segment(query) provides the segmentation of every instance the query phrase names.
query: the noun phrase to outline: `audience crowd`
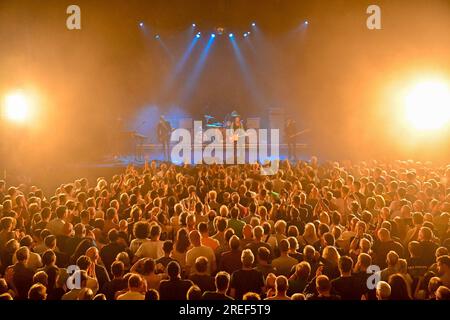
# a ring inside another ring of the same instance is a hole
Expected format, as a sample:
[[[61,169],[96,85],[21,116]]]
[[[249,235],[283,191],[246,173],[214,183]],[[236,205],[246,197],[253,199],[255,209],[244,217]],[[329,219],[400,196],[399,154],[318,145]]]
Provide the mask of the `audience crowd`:
[[[32,185],[9,186],[6,181],[0,181],[0,300],[316,300],[450,300],[450,167],[410,161],[380,162],[318,162],[314,156],[309,162],[281,162],[279,171],[273,176],[262,176],[258,165],[227,166],[219,165],[177,166],[172,164],[151,162],[140,169],[130,166],[124,172],[109,179],[99,178],[94,182],[84,178],[59,186],[51,196]]]

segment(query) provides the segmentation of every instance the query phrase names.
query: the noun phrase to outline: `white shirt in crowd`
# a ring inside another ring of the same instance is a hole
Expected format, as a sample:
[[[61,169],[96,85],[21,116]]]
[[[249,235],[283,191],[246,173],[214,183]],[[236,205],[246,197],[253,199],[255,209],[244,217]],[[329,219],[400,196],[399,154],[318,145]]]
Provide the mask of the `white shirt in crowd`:
[[[163,242],[159,240],[155,241],[150,240],[144,241],[137,250],[135,255],[139,258],[151,258],[156,260],[164,256],[163,246]]]

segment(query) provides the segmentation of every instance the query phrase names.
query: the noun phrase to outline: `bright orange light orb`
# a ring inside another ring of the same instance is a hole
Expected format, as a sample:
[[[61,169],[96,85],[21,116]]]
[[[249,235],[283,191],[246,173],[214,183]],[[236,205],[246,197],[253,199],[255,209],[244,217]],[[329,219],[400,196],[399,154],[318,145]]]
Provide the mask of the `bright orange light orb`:
[[[31,102],[28,96],[22,92],[18,91],[7,95],[4,102],[4,110],[3,110],[5,118],[13,122],[19,123],[23,123],[29,120],[31,111]]]
[[[424,81],[426,82],[421,82],[412,87],[405,96],[405,114],[408,121],[416,130],[436,130],[442,128],[450,122],[450,94],[448,85],[444,82],[440,81]]]

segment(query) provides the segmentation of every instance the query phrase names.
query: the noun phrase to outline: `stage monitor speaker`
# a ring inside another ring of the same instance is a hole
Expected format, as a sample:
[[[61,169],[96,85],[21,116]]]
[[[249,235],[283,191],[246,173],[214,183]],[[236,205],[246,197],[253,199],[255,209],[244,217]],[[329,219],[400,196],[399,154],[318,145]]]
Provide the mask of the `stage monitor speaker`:
[[[248,129],[260,129],[261,124],[259,123],[261,122],[259,117],[255,118],[247,118],[247,122],[246,127]]]

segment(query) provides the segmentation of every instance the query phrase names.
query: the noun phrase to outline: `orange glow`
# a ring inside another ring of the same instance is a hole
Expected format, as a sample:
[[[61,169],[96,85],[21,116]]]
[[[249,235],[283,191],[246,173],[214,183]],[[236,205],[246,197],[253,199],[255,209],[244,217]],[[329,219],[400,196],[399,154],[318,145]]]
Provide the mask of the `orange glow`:
[[[20,91],[7,94],[4,100],[4,106],[3,111],[6,119],[12,122],[18,123],[22,123],[26,122],[31,119],[32,99],[28,95]]]
[[[450,122],[450,97],[449,86],[444,81],[432,80],[431,80],[418,83],[408,90],[404,98],[405,114],[407,120],[414,129],[422,131],[429,130],[437,130],[442,128]]]

